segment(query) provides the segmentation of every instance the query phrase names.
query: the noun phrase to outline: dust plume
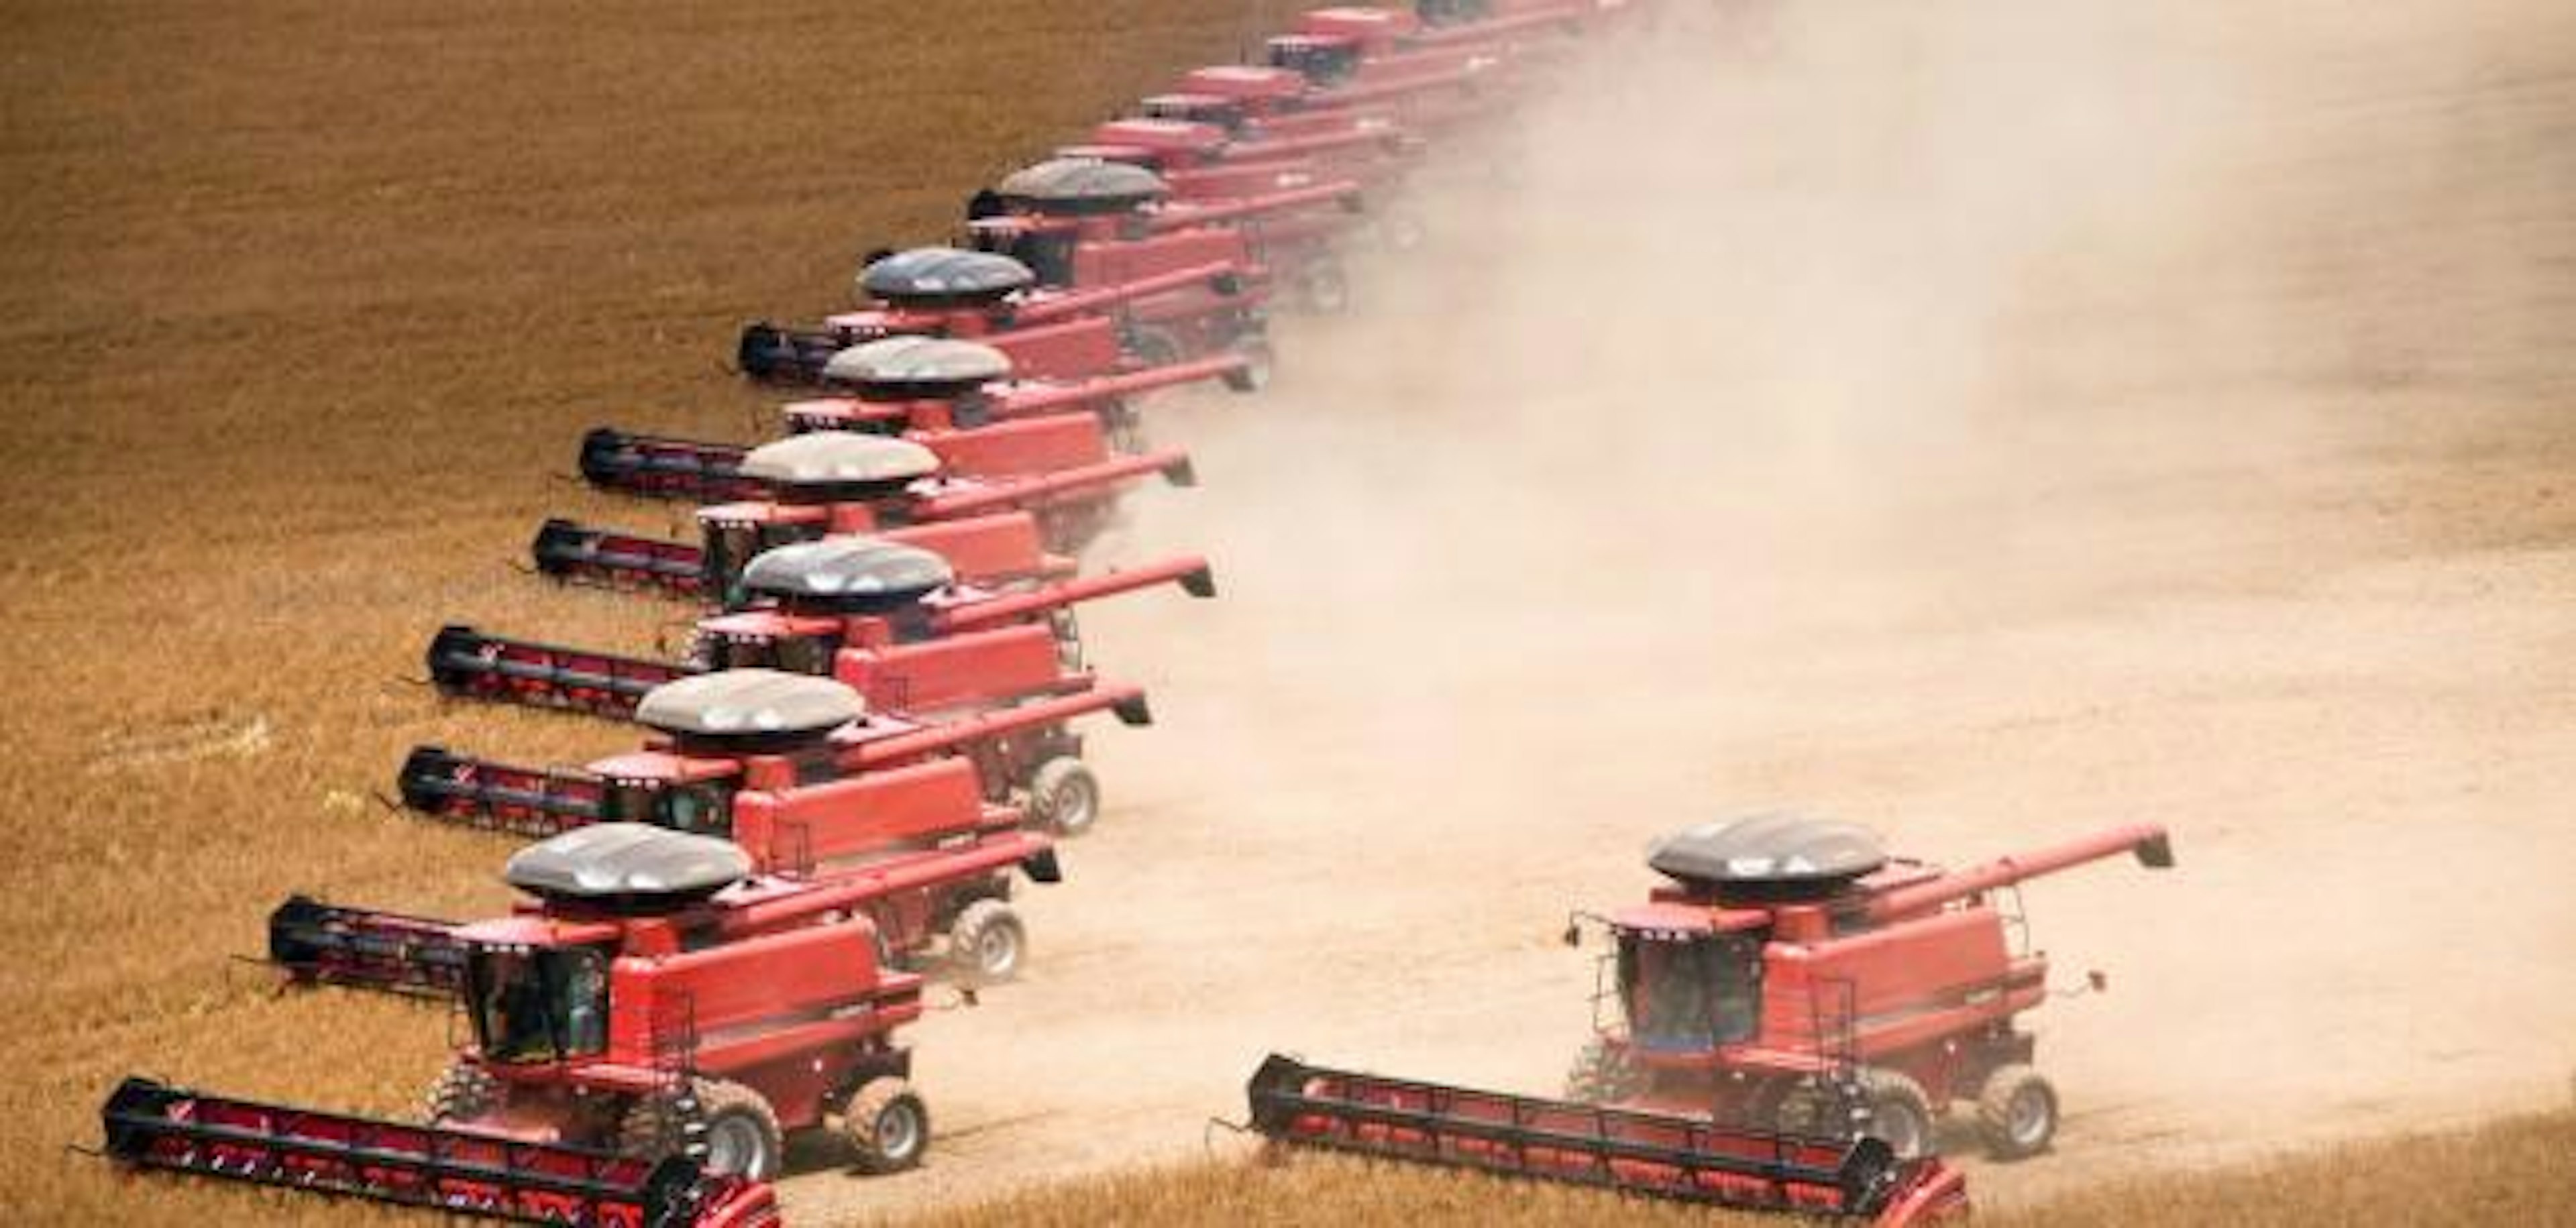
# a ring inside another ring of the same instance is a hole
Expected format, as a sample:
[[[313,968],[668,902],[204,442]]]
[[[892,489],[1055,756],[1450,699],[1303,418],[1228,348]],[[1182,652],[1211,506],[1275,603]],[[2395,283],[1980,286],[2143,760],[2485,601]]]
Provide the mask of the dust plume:
[[[1006,1008],[942,1017],[921,1074],[945,1108],[941,1161],[902,1182],[792,1182],[800,1208],[878,1209],[1191,1149],[1266,1047],[1428,1077],[1550,1092],[1589,1022],[1592,965],[1550,941],[1565,910],[1637,898],[1650,836],[1742,808],[1794,805],[1870,822],[1903,851],[1962,863],[2101,824],[2153,818],[2177,831],[2178,872],[2095,866],[2025,891],[2035,940],[2114,987],[2031,1017],[2071,1111],[2056,1158],[1978,1176],[1988,1202],[2103,1173],[2555,1101],[2576,1062],[2576,909],[2551,881],[2576,848],[2558,807],[2576,761],[2575,510],[2562,486],[2576,444],[2568,285],[2576,23],[2540,5],[2265,6],[2258,12],[1966,2],[1928,7],[1727,4],[1588,47],[1515,131],[1444,159],[1424,184],[1436,240],[1412,255],[1362,254],[1358,312],[1282,326],[1283,379],[1258,401],[1157,405],[1159,435],[1197,450],[1206,486],[1150,500],[1113,553],[1206,549],[1226,591],[1214,605],[1125,604],[1085,616],[1097,660],[1155,688],[1161,727],[1094,747],[1115,799],[1105,828],[1068,851],[1072,882],[1029,899],[1040,963]]]

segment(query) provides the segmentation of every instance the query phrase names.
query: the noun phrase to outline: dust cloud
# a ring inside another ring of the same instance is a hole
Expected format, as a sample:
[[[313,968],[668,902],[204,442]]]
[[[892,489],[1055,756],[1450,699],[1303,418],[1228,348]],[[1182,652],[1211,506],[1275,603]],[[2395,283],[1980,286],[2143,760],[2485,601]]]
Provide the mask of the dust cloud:
[[[1240,1081],[1266,1049],[1433,1078],[1550,1092],[1590,1023],[1593,956],[1554,944],[1564,913],[1641,896],[1643,843],[1680,824],[1787,805],[1869,822],[1905,852],[1961,863],[2118,821],[2169,823],[2182,865],[2167,875],[2109,863],[2031,885],[2023,902],[2065,985],[2103,968],[2109,994],[2052,1003],[2029,1019],[2070,1111],[2056,1156],[1976,1175],[1981,1200],[2001,1204],[2139,1165],[2186,1163],[2563,1101],[2576,1060],[2576,837],[2560,800],[2576,781],[2576,413],[2575,16],[2538,4],[2184,6],[1967,3],[1928,6],[1723,5],[1588,46],[1517,126],[1425,172],[1426,249],[1354,255],[1362,305],[1346,318],[1282,323],[1283,377],[1264,397],[1156,402],[1157,439],[1195,448],[1205,485],[1149,498],[1109,556],[1201,549],[1219,560],[1220,602],[1116,602],[1084,617],[1103,670],[1153,687],[1161,726],[1095,741],[1112,808],[1100,831],[1067,848],[1068,883],[1027,897],[1037,960],[1028,981],[923,1025],[919,1076],[942,1135],[926,1171],[864,1183],[825,1169],[785,1187],[798,1214],[879,1212],[1195,1150],[1205,1117],[1241,1116]]]

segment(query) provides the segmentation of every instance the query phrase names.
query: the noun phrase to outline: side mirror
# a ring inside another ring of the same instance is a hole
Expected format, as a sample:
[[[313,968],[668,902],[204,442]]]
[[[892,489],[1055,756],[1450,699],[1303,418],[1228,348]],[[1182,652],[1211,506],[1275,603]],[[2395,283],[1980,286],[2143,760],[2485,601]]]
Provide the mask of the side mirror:
[[[1570,949],[1581,947],[1582,934],[1579,922],[1570,920],[1560,935],[1560,940],[1563,945]]]

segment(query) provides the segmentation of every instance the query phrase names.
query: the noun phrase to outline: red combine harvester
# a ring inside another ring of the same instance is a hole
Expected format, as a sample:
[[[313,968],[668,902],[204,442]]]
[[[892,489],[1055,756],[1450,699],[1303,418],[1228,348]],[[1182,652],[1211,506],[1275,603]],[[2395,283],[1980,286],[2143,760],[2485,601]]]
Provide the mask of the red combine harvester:
[[[487,1218],[534,1224],[620,1226],[635,1228],[775,1228],[781,1221],[771,1188],[738,1174],[710,1174],[698,1160],[676,1154],[651,1161],[593,1148],[542,1144],[208,1094],[129,1076],[102,1104],[103,1153],[123,1167],[218,1177],[315,1193],[431,1209],[448,1216]]]
[[[1333,241],[1363,209],[1359,183],[1345,178],[1278,187],[1263,192],[1219,201],[1170,203],[1171,188],[1155,171],[1124,161],[1066,155],[1016,171],[979,199],[968,224],[972,247],[1009,256],[1038,271],[1041,278],[1070,284],[1134,278],[1164,267],[1197,263],[1220,255],[1297,287],[1302,303],[1320,310],[1336,310],[1347,301],[1340,292],[1345,276]],[[1154,323],[1139,322],[1133,344],[1140,352],[1178,357],[1183,347],[1178,339],[1153,334]],[[1319,281],[1336,290],[1330,296],[1316,293]]]
[[[1966,1208],[1959,1176],[1927,1158],[1939,1107],[1969,1099],[1990,1153],[2012,1159],[2046,1149],[2058,1121],[2057,1092],[2032,1066],[2034,1039],[2013,1020],[2045,999],[2046,957],[2014,948],[2022,923],[1995,895],[2027,879],[2127,852],[2154,869],[2174,864],[2164,829],[2129,825],[1955,872],[1888,856],[1865,830],[1783,815],[1689,828],[1656,844],[1648,863],[1675,882],[1605,921],[1616,941],[1603,994],[1620,1012],[1576,1063],[1568,1101],[1541,1100],[1319,1068],[1273,1057],[1249,1085],[1254,1127],[1275,1140],[1744,1207],[1877,1218],[1881,1224],[1917,1223]]]
[[[1141,716],[1144,696],[1132,688],[1105,689],[958,727],[925,727],[870,718],[855,692],[831,680],[763,671],[728,671],[659,687],[640,704],[638,718],[666,735],[644,751],[600,762],[596,774],[527,772],[418,747],[405,763],[400,786],[407,805],[432,817],[530,834],[552,834],[605,823],[636,823],[729,840],[746,853],[755,872],[801,880],[874,884],[880,891],[848,900],[874,921],[883,959],[911,961],[941,948],[959,976],[979,985],[1011,979],[1024,961],[1025,927],[1010,905],[1014,869],[1043,884],[1060,880],[1050,839],[1020,830],[1021,810],[988,802],[984,774],[989,762],[1036,792],[1002,789],[1003,796],[1047,796],[1069,830],[1086,829],[1097,815],[1098,789],[1063,725],[1074,716],[1108,707]],[[335,907],[297,897],[271,916],[270,959],[301,981],[414,991],[451,992],[462,967],[452,922]],[[994,763],[1004,753],[1039,761],[1025,765]]]
[[[1033,434],[1085,442],[1104,459],[1052,471],[979,478],[956,475],[933,449],[912,441],[843,432],[809,432],[752,449],[733,459],[719,446],[669,438],[593,434],[585,443],[582,464],[597,485],[671,492],[695,487],[715,498],[761,490],[771,495],[699,508],[700,544],[694,545],[553,519],[541,527],[531,546],[536,570],[557,579],[659,589],[691,596],[728,598],[751,558],[776,547],[853,534],[887,534],[950,557],[967,576],[1019,579],[1063,573],[1071,564],[1061,557],[1086,544],[1113,520],[1115,496],[1125,484],[1156,473],[1178,487],[1196,484],[1187,453],[1177,449],[1110,457],[1096,419],[1060,414],[1007,425],[1043,428]]]
[[[832,355],[857,343],[898,335],[952,336],[982,341],[1007,352],[1021,371],[1036,378],[1077,378],[1121,372],[1153,361],[1132,348],[1139,323],[1151,323],[1196,356],[1242,349],[1268,353],[1258,287],[1248,281],[1252,271],[1227,259],[1167,270],[1133,280],[1075,288],[1042,287],[1033,269],[996,254],[932,247],[887,255],[868,264],[858,279],[864,308],[830,317],[816,329],[791,329],[764,322],[745,327],[737,343],[736,365],[750,378],[778,383],[821,383]]]
[[[838,537],[770,550],[752,561],[741,578],[752,607],[702,619],[687,660],[666,662],[496,637],[456,624],[439,630],[425,653],[431,682],[450,696],[567,709],[625,718],[644,692],[690,675],[725,669],[771,669],[836,678],[859,690],[871,707],[918,717],[991,708],[1033,696],[1086,689],[1070,607],[1084,601],[1171,583],[1202,599],[1215,594],[1210,566],[1194,556],[1003,594],[958,585],[947,562],[930,551],[863,537]]]
[[[1848,825],[1779,815],[1686,829],[1658,844],[1648,863],[1676,883],[1656,890],[1649,903],[1606,918],[1615,943],[1612,993],[1623,1015],[1586,1050],[1570,1082],[1583,1097],[1795,1128],[1832,1124],[1832,1092],[1854,1094],[1868,1130],[1906,1158],[1929,1148],[1937,1115],[1956,1099],[1974,1102],[1986,1148],[2001,1159],[2045,1150],[2057,1124],[2057,1093],[2032,1067],[2034,1040],[2013,1021],[2046,998],[2046,956],[2014,948],[2026,928],[1993,894],[2031,878],[2127,852],[2152,869],[2174,864],[2163,828],[2128,825],[1955,872],[1886,855],[1867,831]]]
[[[596,822],[637,822],[735,839],[772,866],[808,863],[838,855],[792,830],[848,806],[863,809],[876,795],[857,783],[899,767],[961,759],[975,767],[986,801],[1015,807],[1044,829],[1063,837],[1091,829],[1100,814],[1101,786],[1083,758],[1083,739],[1069,728],[1072,720],[1106,711],[1131,727],[1151,724],[1150,709],[1141,688],[1093,681],[1068,692],[933,724],[866,710],[861,696],[829,678],[736,670],[685,679],[648,692],[637,706],[636,721],[660,732],[639,752],[599,760],[580,770],[526,768],[461,756],[437,746],[415,746],[398,774],[398,794],[410,810],[445,822],[540,837]],[[796,678],[810,687],[847,696],[846,706],[859,714],[839,723],[812,720],[764,732],[756,745],[744,746],[693,731],[703,720],[672,720],[672,696],[744,674]]]
[[[980,342],[904,335],[863,343],[835,354],[827,366],[828,380],[850,394],[791,402],[781,408],[787,434],[839,431],[901,437],[930,448],[954,475],[984,478],[1031,476],[1086,468],[1145,451],[1141,418],[1129,397],[1215,378],[1248,390],[1268,379],[1251,354],[1233,353],[1115,375],[1073,380],[1019,380],[1008,354]],[[753,498],[772,490],[768,481],[739,472],[752,445],[643,436],[601,426],[583,436],[578,464],[587,481],[600,489],[646,497]],[[1072,416],[1095,418],[1097,431],[1074,424],[1033,421]],[[983,434],[1006,425],[1018,430]]]
[[[933,449],[959,477],[1023,477],[1107,463],[1115,454],[1145,452],[1140,416],[1128,399],[1142,393],[1218,378],[1238,388],[1259,388],[1268,377],[1253,355],[1235,353],[1095,378],[1072,380],[1016,380],[1010,356],[988,345],[965,340],[904,336],[863,343],[833,355],[826,374],[849,395],[798,400],[781,407],[787,434],[840,431],[905,438]],[[751,498],[771,490],[768,482],[738,472],[752,445],[643,436],[605,427],[592,429],[582,440],[579,463],[586,480],[600,489],[646,497]],[[1085,415],[1097,419],[1098,429],[1033,420]]]
[[[1356,182],[1335,181],[1267,191],[1222,202],[1167,204],[1172,189],[1148,168],[1087,157],[1058,157],[1017,170],[967,201],[965,243],[974,250],[1007,257],[1031,269],[1041,285],[1075,288],[1161,277],[1171,271],[1220,263],[1241,270],[1247,297],[1265,299],[1280,262],[1312,257],[1321,238],[1306,237],[1318,212],[1356,213],[1361,206]],[[1166,295],[1128,315],[1128,349],[1148,363],[1160,364],[1230,348],[1220,337],[1212,342],[1199,325],[1208,316],[1205,290]],[[1267,343],[1248,340],[1231,348]]]
[[[891,1172],[917,1163],[929,1138],[927,1114],[908,1084],[910,1056],[893,1035],[922,1012],[921,977],[887,968],[869,905],[894,893],[922,859],[891,861],[870,871],[807,879],[757,874],[745,851],[721,839],[632,824],[598,824],[533,845],[510,858],[503,877],[530,897],[506,917],[450,929],[472,1040],[426,1097],[432,1150],[497,1138],[601,1151],[647,1161],[678,1154],[702,1161],[705,1170],[766,1181],[780,1171],[785,1133],[823,1126],[836,1117],[861,1169]]]

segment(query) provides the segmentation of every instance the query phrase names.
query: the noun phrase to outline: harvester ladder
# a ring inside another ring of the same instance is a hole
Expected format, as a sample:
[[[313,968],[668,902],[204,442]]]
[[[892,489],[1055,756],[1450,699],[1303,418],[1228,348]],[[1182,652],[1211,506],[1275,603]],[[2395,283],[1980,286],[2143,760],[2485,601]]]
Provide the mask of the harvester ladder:
[[[2013,959],[2026,958],[2031,952],[2029,927],[2018,883],[2005,885],[1991,892],[1992,905],[1999,917],[2005,933],[2009,953]]]
[[[1861,1085],[1861,1064],[1858,1043],[1857,984],[1849,978],[1827,978],[1816,982],[1810,992],[1811,1032],[1824,1065],[1820,1081],[1833,1107],[1839,1110],[1843,1119],[1837,1133],[1855,1136],[1864,1132],[1868,1107]]]
[[[1082,673],[1086,669],[1084,648],[1078,618],[1074,610],[1066,606],[1049,612],[1049,624],[1056,641],[1060,667],[1070,673]]]
[[[656,995],[651,1017],[652,1063],[663,1085],[658,1093],[669,1107],[672,1125],[677,1134],[680,1154],[701,1162],[709,1155],[706,1114],[697,1096],[694,1063],[700,1039],[692,994],[685,990]]]

